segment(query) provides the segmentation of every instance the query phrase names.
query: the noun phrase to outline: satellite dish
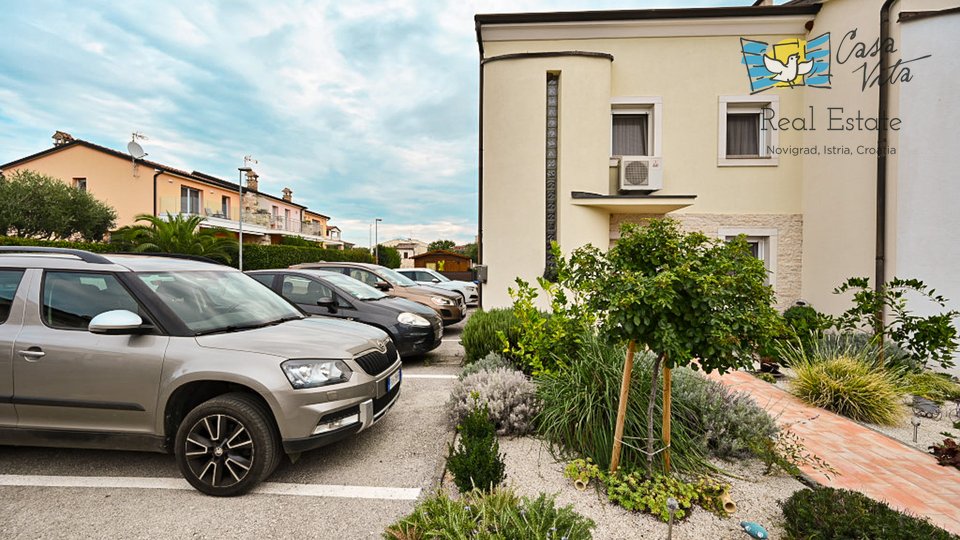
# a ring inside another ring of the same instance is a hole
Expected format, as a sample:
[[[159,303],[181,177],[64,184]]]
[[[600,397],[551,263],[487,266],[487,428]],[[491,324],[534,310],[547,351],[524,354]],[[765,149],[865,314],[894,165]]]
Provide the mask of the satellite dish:
[[[135,141],[130,141],[127,146],[128,152],[134,159],[140,159],[147,155],[146,154],[142,147]]]

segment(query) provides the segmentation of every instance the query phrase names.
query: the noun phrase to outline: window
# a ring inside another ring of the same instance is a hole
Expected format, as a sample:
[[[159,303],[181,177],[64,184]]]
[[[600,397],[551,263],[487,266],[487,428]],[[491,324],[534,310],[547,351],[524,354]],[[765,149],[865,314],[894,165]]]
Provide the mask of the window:
[[[769,128],[769,117],[777,118],[779,111],[779,101],[777,95],[761,100],[754,96],[720,96],[719,108],[718,166],[778,166],[777,154],[771,150],[778,145],[778,132]]]
[[[317,302],[322,298],[335,298],[334,293],[326,286],[316,281],[306,278],[297,276],[285,275],[282,279],[282,295],[289,300],[295,303],[312,306],[317,306]]]
[[[226,196],[221,196],[221,214],[224,218],[229,219],[230,217],[230,197]]]
[[[353,268],[349,268],[347,274],[351,277],[369,285],[375,287],[378,282],[383,281],[372,273],[364,270]]]
[[[42,308],[41,314],[44,324],[52,328],[72,330],[86,330],[90,322],[95,316],[107,311],[122,309],[142,314],[136,301],[112,274],[68,272],[46,272],[43,279]]]
[[[274,274],[249,274],[252,278],[270,288],[273,286]]]
[[[731,241],[742,235],[746,241],[753,256],[763,261],[768,273],[767,284],[776,287],[777,255],[777,243],[778,233],[777,229],[726,228],[720,228],[719,237],[725,241]]]
[[[87,179],[84,177],[74,177],[72,183],[73,187],[82,191],[87,191]]]
[[[181,186],[181,213],[192,214],[196,215],[200,213],[201,201],[201,192],[196,189],[190,188],[186,186]]]
[[[619,97],[611,100],[611,156],[660,156],[660,132],[662,108],[662,100],[658,97]]]
[[[24,272],[21,270],[0,270],[0,324],[4,323],[7,319],[9,315],[14,297]]]

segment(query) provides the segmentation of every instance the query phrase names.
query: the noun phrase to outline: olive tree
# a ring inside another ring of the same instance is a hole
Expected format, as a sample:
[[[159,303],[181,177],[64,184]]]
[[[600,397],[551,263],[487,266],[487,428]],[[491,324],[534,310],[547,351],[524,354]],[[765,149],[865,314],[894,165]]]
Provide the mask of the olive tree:
[[[0,235],[51,240],[65,240],[79,237],[87,241],[101,241],[108,231],[114,226],[117,215],[113,208],[93,197],[90,193],[70,186],[58,179],[29,170],[21,170],[5,176],[0,176]]]
[[[773,293],[766,281],[766,270],[762,262],[752,256],[744,239],[727,242],[696,232],[684,233],[676,221],[665,219],[652,221],[647,225],[623,224],[618,243],[604,254],[590,245],[579,249],[570,255],[568,284],[597,315],[601,330],[614,340],[628,344],[611,468],[617,468],[634,351],[638,346],[653,352],[652,382],[647,408],[647,460],[651,469],[654,452],[653,414],[658,392],[658,375],[662,367],[689,366],[694,369],[723,372],[752,364],[754,351],[773,336],[778,314],[772,306]],[[669,437],[669,390],[668,386],[665,392],[665,435]],[[668,452],[664,464],[669,467]]]

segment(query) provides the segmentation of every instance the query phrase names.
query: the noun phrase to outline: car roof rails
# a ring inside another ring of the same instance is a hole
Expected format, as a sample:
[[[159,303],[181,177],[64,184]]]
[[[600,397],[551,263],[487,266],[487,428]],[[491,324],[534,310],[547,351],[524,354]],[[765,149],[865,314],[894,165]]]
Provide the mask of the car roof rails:
[[[117,252],[111,254],[118,255],[147,256],[180,259],[222,265],[227,265],[224,262],[198,255],[158,252]]]
[[[79,249],[39,246],[0,246],[0,254],[5,253],[41,254],[64,255],[74,256],[85,262],[96,264],[114,264],[114,262],[99,254]]]

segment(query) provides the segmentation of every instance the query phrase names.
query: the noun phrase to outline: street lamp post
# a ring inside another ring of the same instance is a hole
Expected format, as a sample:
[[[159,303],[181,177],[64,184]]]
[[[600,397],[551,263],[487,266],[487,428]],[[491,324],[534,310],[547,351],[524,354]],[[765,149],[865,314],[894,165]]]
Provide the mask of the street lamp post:
[[[243,189],[243,173],[252,171],[251,167],[243,166],[245,167],[238,168],[239,176],[238,186],[239,200],[239,266],[239,270],[243,271],[243,222],[244,212]],[[246,157],[245,159],[245,164],[246,166]]]
[[[375,264],[379,264],[378,243],[378,223],[384,220],[380,218],[375,218],[374,227],[374,240],[375,260]]]

